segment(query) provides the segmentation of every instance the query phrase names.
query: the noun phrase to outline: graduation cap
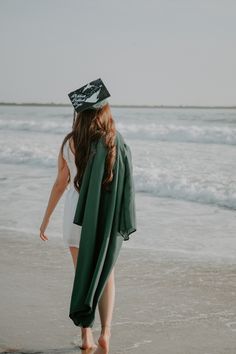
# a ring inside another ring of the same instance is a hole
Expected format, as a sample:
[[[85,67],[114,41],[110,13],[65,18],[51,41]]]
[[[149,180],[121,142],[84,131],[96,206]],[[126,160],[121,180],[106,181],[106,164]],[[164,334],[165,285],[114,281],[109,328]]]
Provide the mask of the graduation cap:
[[[86,109],[96,109],[101,107],[108,102],[106,99],[111,96],[106,87],[101,79],[102,78],[99,78],[93,81],[92,81],[76,90],[69,93],[68,95],[76,112],[80,112]]]

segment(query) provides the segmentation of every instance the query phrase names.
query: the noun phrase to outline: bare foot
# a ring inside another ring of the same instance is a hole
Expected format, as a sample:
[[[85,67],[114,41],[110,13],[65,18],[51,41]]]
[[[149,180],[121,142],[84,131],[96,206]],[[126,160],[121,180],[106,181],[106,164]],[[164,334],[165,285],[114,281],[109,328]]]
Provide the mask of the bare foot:
[[[81,344],[80,349],[84,350],[91,349],[96,349],[97,347],[97,346],[94,342],[92,333],[91,328],[87,327],[88,328],[83,328],[82,326],[81,330],[82,346]]]
[[[108,354],[109,352],[109,339],[111,335],[110,332],[110,327],[108,326],[103,326],[101,332],[100,336],[98,340],[98,346],[94,354]]]

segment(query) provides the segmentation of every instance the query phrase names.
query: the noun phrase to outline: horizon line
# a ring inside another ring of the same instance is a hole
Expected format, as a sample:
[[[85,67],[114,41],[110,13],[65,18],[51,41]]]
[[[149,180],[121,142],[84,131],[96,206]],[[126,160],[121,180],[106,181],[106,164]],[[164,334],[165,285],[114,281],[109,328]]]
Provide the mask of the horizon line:
[[[208,109],[206,108],[213,109],[213,108],[218,109],[222,108],[229,109],[236,109],[236,105],[218,105],[220,106],[214,105],[166,105],[162,105],[140,104],[142,105],[134,104],[110,104],[111,107],[130,108],[203,108]],[[0,106],[47,106],[64,107],[68,107],[72,105],[70,103],[66,103],[44,102],[0,102]]]

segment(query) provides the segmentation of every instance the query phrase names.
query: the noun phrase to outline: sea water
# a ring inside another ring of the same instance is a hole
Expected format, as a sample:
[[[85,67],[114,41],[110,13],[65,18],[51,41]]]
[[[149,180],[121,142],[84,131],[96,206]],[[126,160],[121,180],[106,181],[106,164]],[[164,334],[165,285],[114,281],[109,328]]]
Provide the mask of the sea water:
[[[131,235],[129,241],[124,243],[126,247],[150,248],[169,253],[194,258],[208,258],[236,260],[236,109],[144,108],[123,108],[111,107],[117,129],[121,132],[132,151],[133,167],[136,194],[137,232]],[[1,197],[0,220],[0,229],[20,230],[30,237],[39,237],[39,228],[57,172],[57,160],[60,146],[64,137],[71,129],[73,117],[71,107],[39,106],[0,106],[0,193]],[[58,243],[62,238],[62,219],[65,193],[53,212],[46,234],[50,237],[58,237]]]

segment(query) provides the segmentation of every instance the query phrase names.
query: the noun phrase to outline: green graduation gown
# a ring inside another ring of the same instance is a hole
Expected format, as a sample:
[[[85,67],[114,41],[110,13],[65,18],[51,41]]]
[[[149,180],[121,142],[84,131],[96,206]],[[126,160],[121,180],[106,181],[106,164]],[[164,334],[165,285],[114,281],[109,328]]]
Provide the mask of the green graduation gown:
[[[105,286],[110,273],[117,259],[123,241],[129,240],[129,235],[136,231],[135,193],[134,186],[131,151],[120,133],[116,130],[116,159],[113,170],[113,179],[109,186],[108,190],[102,188],[107,150],[102,138],[96,143],[92,143],[90,157],[87,164],[83,178],[73,222],[78,225],[82,225],[79,252],[75,273],[71,298],[69,316],[73,321],[76,326],[85,327],[93,327],[96,307]]]

